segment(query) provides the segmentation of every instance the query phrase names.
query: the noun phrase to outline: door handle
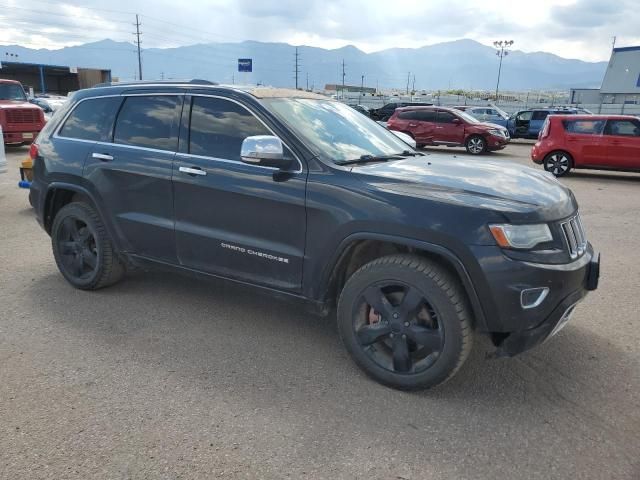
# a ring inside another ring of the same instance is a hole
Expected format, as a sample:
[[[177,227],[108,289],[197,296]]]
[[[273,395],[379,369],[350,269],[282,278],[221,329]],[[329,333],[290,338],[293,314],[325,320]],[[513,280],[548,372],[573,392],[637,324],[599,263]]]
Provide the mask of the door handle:
[[[179,167],[179,171],[191,175],[195,175],[206,176],[207,172],[197,167]]]
[[[411,124],[411,123],[407,126],[412,127],[416,127],[419,125],[415,124]]]
[[[439,129],[445,128],[441,126],[438,126],[434,128]]]
[[[98,159],[104,161],[111,161],[113,160],[113,156],[106,154],[96,153],[92,153],[92,158]]]

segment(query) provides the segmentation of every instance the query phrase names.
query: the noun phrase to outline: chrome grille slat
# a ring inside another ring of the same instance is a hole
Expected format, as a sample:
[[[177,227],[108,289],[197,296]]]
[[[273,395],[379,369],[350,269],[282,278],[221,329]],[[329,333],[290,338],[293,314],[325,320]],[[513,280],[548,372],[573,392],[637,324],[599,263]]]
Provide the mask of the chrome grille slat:
[[[7,123],[13,124],[36,123],[39,121],[39,115],[37,110],[31,109],[27,110],[23,109],[6,109],[5,111]]]
[[[570,257],[574,259],[583,254],[586,250],[587,240],[581,221],[579,214],[576,214],[575,216],[560,224],[562,232],[563,232],[568,249]]]

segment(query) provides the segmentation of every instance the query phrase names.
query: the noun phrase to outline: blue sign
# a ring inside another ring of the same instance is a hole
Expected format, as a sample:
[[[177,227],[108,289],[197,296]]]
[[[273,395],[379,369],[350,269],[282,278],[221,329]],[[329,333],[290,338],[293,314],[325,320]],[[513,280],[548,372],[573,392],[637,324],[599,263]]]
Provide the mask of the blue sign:
[[[238,71],[241,72],[252,72],[252,59],[248,58],[250,59],[238,59]]]

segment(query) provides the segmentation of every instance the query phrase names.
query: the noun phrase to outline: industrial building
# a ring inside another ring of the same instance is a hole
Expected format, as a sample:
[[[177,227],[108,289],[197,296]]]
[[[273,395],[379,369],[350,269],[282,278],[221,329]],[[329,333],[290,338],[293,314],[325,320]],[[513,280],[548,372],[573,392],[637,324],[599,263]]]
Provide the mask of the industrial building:
[[[1,61],[0,66],[0,78],[19,81],[28,92],[32,89],[34,93],[46,93],[62,95],[67,95],[69,92],[91,87],[97,84],[111,81],[111,71],[107,69],[97,69],[15,62]]]
[[[570,104],[606,104],[629,105],[640,105],[640,46],[613,48],[601,87],[597,89],[590,89],[576,88],[570,90]]]

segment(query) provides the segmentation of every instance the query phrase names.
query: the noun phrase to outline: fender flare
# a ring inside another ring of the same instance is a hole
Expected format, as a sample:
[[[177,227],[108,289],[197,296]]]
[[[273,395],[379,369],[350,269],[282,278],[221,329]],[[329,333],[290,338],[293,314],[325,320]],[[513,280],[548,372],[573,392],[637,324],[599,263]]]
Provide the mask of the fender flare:
[[[374,240],[392,243],[428,252],[443,258],[456,272],[468,297],[471,308],[475,317],[475,326],[478,331],[488,331],[485,313],[470,273],[458,255],[448,248],[441,245],[412,238],[369,232],[358,232],[345,237],[340,243],[327,263],[328,267],[323,273],[320,292],[324,295],[328,292],[331,280],[336,268],[349,248],[354,242],[362,240]],[[326,302],[326,298],[321,299]]]
[[[90,200],[92,208],[95,208],[105,226],[112,241],[115,245],[117,251],[121,251],[118,239],[120,238],[116,233],[115,228],[110,219],[105,213],[100,206],[100,202],[97,201],[95,195],[87,188],[78,184],[55,181],[48,185],[42,202],[43,224],[47,233],[51,234],[51,226],[53,222],[53,218],[49,218],[50,214],[51,204],[50,206],[52,192],[57,189],[69,190],[86,196]]]

